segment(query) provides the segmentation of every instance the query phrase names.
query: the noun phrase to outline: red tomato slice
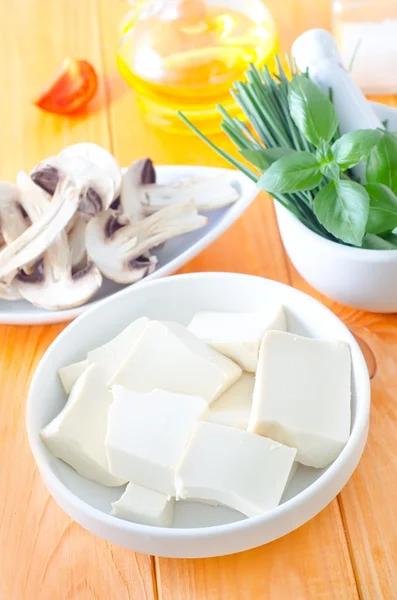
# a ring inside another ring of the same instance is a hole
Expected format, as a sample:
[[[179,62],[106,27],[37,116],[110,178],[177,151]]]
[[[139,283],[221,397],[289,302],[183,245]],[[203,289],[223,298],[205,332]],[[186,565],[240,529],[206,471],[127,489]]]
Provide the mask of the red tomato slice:
[[[46,111],[59,114],[70,114],[84,107],[93,97],[97,90],[98,82],[96,73],[91,64],[84,60],[71,59],[67,58],[63,62],[61,67],[50,84],[43,92],[34,104]]]

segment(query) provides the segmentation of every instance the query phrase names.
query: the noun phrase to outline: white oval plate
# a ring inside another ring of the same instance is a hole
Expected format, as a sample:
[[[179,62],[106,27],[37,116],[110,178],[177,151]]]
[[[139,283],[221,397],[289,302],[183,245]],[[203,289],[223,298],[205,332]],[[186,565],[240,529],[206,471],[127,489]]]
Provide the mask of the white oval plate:
[[[249,205],[258,193],[255,183],[237,170],[197,166],[157,166],[156,171],[158,183],[170,183],[185,177],[207,177],[214,176],[222,172],[239,189],[240,197],[234,204],[217,210],[204,213],[209,219],[208,224],[200,229],[177,237],[169,241],[155,253],[159,261],[157,270],[143,280],[147,281],[160,278],[169,275],[183,266],[218,238],[243,212]],[[71,309],[56,311],[51,311],[36,307],[24,300],[14,301],[0,300],[0,324],[32,325],[47,324],[68,321],[78,316],[101,300],[129,287],[104,279],[101,289],[89,302],[82,306]],[[130,285],[140,285],[141,281]]]

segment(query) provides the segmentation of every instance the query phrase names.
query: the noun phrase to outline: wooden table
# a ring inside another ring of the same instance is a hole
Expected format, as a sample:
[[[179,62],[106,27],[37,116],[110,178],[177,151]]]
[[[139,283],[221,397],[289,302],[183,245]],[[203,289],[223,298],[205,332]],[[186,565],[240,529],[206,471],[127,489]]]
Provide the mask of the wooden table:
[[[68,518],[49,496],[35,466],[25,435],[25,398],[31,376],[44,351],[65,326],[0,327],[0,600],[9,600],[260,600],[397,599],[397,330],[395,317],[363,313],[322,299],[362,341],[372,376],[372,406],[370,436],[362,461],[346,488],[321,514],[292,534],[258,549],[228,557],[200,560],[171,560],[135,554],[94,537]],[[222,162],[196,138],[181,138],[150,129],[140,122],[132,94],[120,79],[114,63],[118,23],[126,10],[125,0],[0,0],[0,21],[2,33],[0,115],[0,178],[13,180],[19,168],[30,169],[39,159],[56,153],[62,146],[79,141],[94,141],[113,150],[122,165],[136,158],[149,155],[158,163],[184,163],[218,165]],[[270,200],[260,196],[230,230],[186,267],[184,271],[221,270],[249,273],[282,281],[319,297],[299,276],[288,261],[281,244]],[[60,118],[41,112],[31,105],[31,99],[67,54],[91,60],[101,76],[101,89],[87,117],[76,119]],[[283,47],[287,49],[296,35],[310,27],[330,27],[330,0],[267,0],[281,29]]]

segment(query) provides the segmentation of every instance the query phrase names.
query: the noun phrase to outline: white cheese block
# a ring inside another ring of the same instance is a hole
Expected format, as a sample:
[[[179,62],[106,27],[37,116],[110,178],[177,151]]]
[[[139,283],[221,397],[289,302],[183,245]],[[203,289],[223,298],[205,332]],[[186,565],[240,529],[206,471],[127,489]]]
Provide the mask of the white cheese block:
[[[207,402],[203,398],[157,390],[144,394],[136,393],[115,385],[112,389],[114,401],[109,410],[108,427],[106,438],[106,449],[110,472],[119,477],[167,495],[174,496],[174,472],[179,463],[194,426],[199,419],[207,418],[208,410]]]
[[[150,321],[147,317],[143,317],[134,321],[117,336],[105,344],[87,353],[87,360],[89,364],[95,363],[101,366],[105,381],[108,382],[119,368],[123,361],[128,355]]]
[[[61,382],[67,395],[71,392],[73,386],[77,380],[88,367],[88,360],[84,360],[79,362],[71,364],[67,366],[60,368],[58,372]]]
[[[173,522],[174,514],[175,498],[166,495],[150,489],[137,485],[133,483],[129,483],[125,491],[119,500],[112,503],[112,510],[111,514],[119,518],[141,524],[160,527],[171,527]]]
[[[198,312],[193,318],[189,325],[188,330],[217,350],[237,363],[246,371],[256,372],[260,343],[266,331],[275,329],[285,331],[287,327],[285,313],[282,306],[277,306],[260,312],[250,313],[218,312]]]
[[[345,342],[310,339],[283,332],[270,331],[264,336],[260,351],[253,398],[253,405],[248,430],[269,437],[280,442],[297,448],[297,460],[305,465],[320,468],[326,466],[336,458],[347,442],[350,432],[351,394],[351,362],[349,346]]]
[[[252,406],[252,401],[255,377],[252,373],[243,372],[239,380],[227,390],[211,405],[209,415],[209,421],[214,423],[246,430],[248,426],[249,419]]]
[[[184,394],[200,396],[210,403],[215,399],[241,376],[242,371],[237,365],[214,350],[208,347],[180,326],[186,333],[187,341],[174,333],[166,324],[152,320],[147,326],[131,352],[110,381],[110,385],[118,384],[137,392],[144,393],[157,389]]]
[[[278,506],[288,480],[294,461],[296,450],[269,439],[241,430],[207,422],[200,422],[195,427],[175,476],[176,498],[210,501],[227,506],[248,516],[261,514]]]
[[[101,369],[96,365],[92,365],[87,368],[74,385],[67,403],[57,417],[41,430],[41,438],[51,453],[64,461],[74,468],[80,475],[106,486],[119,486],[125,484],[128,479],[121,478],[110,474],[105,449],[105,443],[108,415],[108,409],[112,402],[112,395],[106,387],[101,375]]]

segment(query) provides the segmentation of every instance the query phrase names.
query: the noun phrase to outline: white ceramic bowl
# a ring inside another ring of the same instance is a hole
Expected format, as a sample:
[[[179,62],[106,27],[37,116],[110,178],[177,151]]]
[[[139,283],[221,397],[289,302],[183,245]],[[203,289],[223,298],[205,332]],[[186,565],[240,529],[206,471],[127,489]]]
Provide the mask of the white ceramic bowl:
[[[350,247],[330,241],[311,231],[286,209],[274,201],[280,234],[286,251],[291,261],[301,276],[316,289],[333,300],[352,307],[374,312],[389,313],[397,311],[397,250],[369,250]]]
[[[302,277],[316,289],[333,300],[352,307],[375,312],[388,313],[397,311],[397,250],[374,250],[358,249],[346,246],[327,240],[310,230],[288,211],[275,202],[278,225],[284,246],[291,261]],[[373,103],[373,108],[382,121],[388,120],[388,130],[397,132],[397,109],[381,104]]]
[[[27,428],[30,444],[39,469],[49,491],[60,506],[75,520],[90,531],[111,542],[136,551],[170,557],[207,557],[239,552],[271,541],[297,528],[323,509],[339,492],[351,476],[361,456],[367,438],[370,398],[369,379],[365,362],[358,345],[348,330],[336,316],[314,299],[292,288],[276,282],[245,275],[220,273],[198,273],[171,277],[130,288],[102,302],[80,317],[65,329],[46,352],[32,380],[27,403]],[[84,357],[88,350],[106,341],[135,319],[144,315],[155,319],[174,320],[187,324],[195,312],[200,310],[257,311],[270,302],[278,302],[286,307],[289,330],[309,337],[344,340],[350,344],[352,360],[352,432],[347,444],[337,459],[328,468],[319,470],[300,466],[290,484],[280,506],[260,516],[248,518],[225,508],[190,502],[178,502],[174,528],[168,529],[145,526],[121,520],[109,515],[110,503],[121,495],[120,488],[106,488],[84,479],[63,462],[50,455],[39,437],[39,432],[61,409],[66,399],[57,376],[58,368]]]

